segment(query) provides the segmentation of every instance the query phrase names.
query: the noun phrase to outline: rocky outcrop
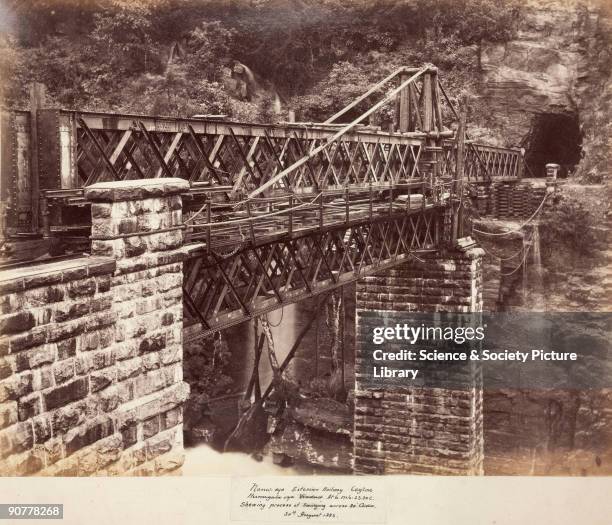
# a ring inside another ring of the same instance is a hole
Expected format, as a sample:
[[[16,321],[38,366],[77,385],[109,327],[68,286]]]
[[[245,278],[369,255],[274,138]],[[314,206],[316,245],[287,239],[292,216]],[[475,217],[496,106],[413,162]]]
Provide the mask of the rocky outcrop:
[[[610,117],[612,54],[609,38],[612,26],[610,12],[603,3],[541,0],[527,3],[515,39],[505,43],[484,45],[481,52],[482,83],[484,100],[495,120],[489,125],[500,130],[510,145],[520,145],[532,126],[534,116],[544,113],[577,115],[583,137],[583,157],[580,163],[580,174],[592,171],[602,174],[607,169],[610,129]]]
[[[530,41],[513,41],[508,43],[491,46],[483,50],[481,61],[485,75],[485,96],[489,104],[494,105],[496,117],[510,143],[519,144],[530,124],[533,114],[544,112],[571,112],[575,110],[575,103],[572,96],[580,58],[578,51],[563,51],[549,48],[545,43]]]

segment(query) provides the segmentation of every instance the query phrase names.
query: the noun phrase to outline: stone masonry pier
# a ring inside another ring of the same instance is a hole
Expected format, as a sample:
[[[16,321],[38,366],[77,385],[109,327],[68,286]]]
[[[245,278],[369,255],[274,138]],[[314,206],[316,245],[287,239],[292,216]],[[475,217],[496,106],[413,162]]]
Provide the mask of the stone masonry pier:
[[[483,474],[482,376],[480,367],[468,364],[460,372],[463,382],[461,388],[406,387],[383,389],[371,389],[364,385],[366,375],[372,372],[366,368],[366,338],[371,336],[372,329],[386,319],[390,320],[390,325],[406,322],[409,312],[447,312],[466,313],[482,311],[482,249],[473,247],[465,250],[440,252],[376,275],[364,278],[358,282],[356,309],[354,468],[356,473],[392,473],[470,475]],[[390,351],[400,350],[400,344],[385,347]]]
[[[84,195],[92,204],[92,255],[33,265],[0,272],[0,475],[147,475],[175,471],[183,463],[182,406],[190,389],[183,380],[182,345],[183,314],[182,309],[182,206],[180,194],[189,184],[178,178],[96,184],[87,188]]]

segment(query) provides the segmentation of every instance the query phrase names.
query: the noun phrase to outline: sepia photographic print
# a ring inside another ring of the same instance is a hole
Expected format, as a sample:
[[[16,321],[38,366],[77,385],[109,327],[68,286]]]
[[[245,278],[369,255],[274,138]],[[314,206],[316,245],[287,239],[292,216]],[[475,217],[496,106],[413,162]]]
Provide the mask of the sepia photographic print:
[[[384,523],[373,484],[399,475],[597,477],[612,476],[611,243],[612,4],[604,0],[1,0],[0,9],[0,475],[14,477],[134,477],[247,476],[234,487],[241,496],[231,520],[355,522],[346,509],[360,507],[362,522]],[[281,499],[286,487],[257,481],[263,475],[304,481]],[[0,518],[25,518],[24,509],[0,506]],[[61,518],[62,506],[36,510],[38,517]]]

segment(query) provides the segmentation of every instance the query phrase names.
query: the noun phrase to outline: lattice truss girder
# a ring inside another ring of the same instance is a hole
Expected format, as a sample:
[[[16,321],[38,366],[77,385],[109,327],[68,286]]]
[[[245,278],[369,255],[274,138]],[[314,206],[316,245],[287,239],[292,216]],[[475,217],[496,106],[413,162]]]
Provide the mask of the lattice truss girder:
[[[465,175],[468,180],[482,180],[486,179],[486,171],[492,177],[516,177],[520,169],[520,165],[522,158],[518,150],[505,150],[483,146],[478,146],[470,145],[466,150]],[[483,161],[479,162],[478,156]]]
[[[515,178],[519,175],[522,158],[519,150],[509,150],[468,143],[464,155],[464,177],[468,182],[485,181],[492,177],[507,178]],[[452,176],[456,171],[456,147],[447,143],[443,149],[439,158],[440,174],[444,176]]]
[[[342,227],[256,246],[249,243],[227,257],[199,248],[191,253],[184,264],[184,281],[185,313],[187,322],[200,322],[205,331],[230,325],[279,307],[342,285],[364,276],[405,261],[415,252],[434,249],[439,245],[441,220],[440,210],[430,210],[410,215],[402,214],[355,225]]]
[[[228,134],[197,133],[190,124],[184,132],[149,131],[144,123],[137,121],[127,130],[91,128],[80,118],[77,132],[77,165],[80,183],[85,186],[101,181],[124,180],[160,177],[178,177],[194,182],[205,182],[226,186],[245,192],[252,191],[325,142],[327,137],[309,137],[307,132],[300,135],[296,132],[276,136],[266,129],[256,135],[235,132],[230,125]],[[352,135],[341,138],[278,181],[274,189],[298,191],[309,189],[315,191],[349,185],[389,185],[404,181],[412,181],[420,177],[419,166],[422,144],[418,141],[387,141],[383,138],[367,140]]]

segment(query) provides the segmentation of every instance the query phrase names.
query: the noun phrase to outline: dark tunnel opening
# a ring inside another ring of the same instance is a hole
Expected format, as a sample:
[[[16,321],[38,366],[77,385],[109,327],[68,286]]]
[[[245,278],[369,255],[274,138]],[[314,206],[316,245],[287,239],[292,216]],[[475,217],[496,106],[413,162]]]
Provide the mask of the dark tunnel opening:
[[[541,113],[533,117],[531,128],[522,144],[525,149],[525,159],[527,166],[526,176],[537,177],[546,177],[545,164],[550,163],[555,163],[561,166],[559,177],[566,177],[574,171],[581,158],[582,148],[582,136],[577,113]]]

